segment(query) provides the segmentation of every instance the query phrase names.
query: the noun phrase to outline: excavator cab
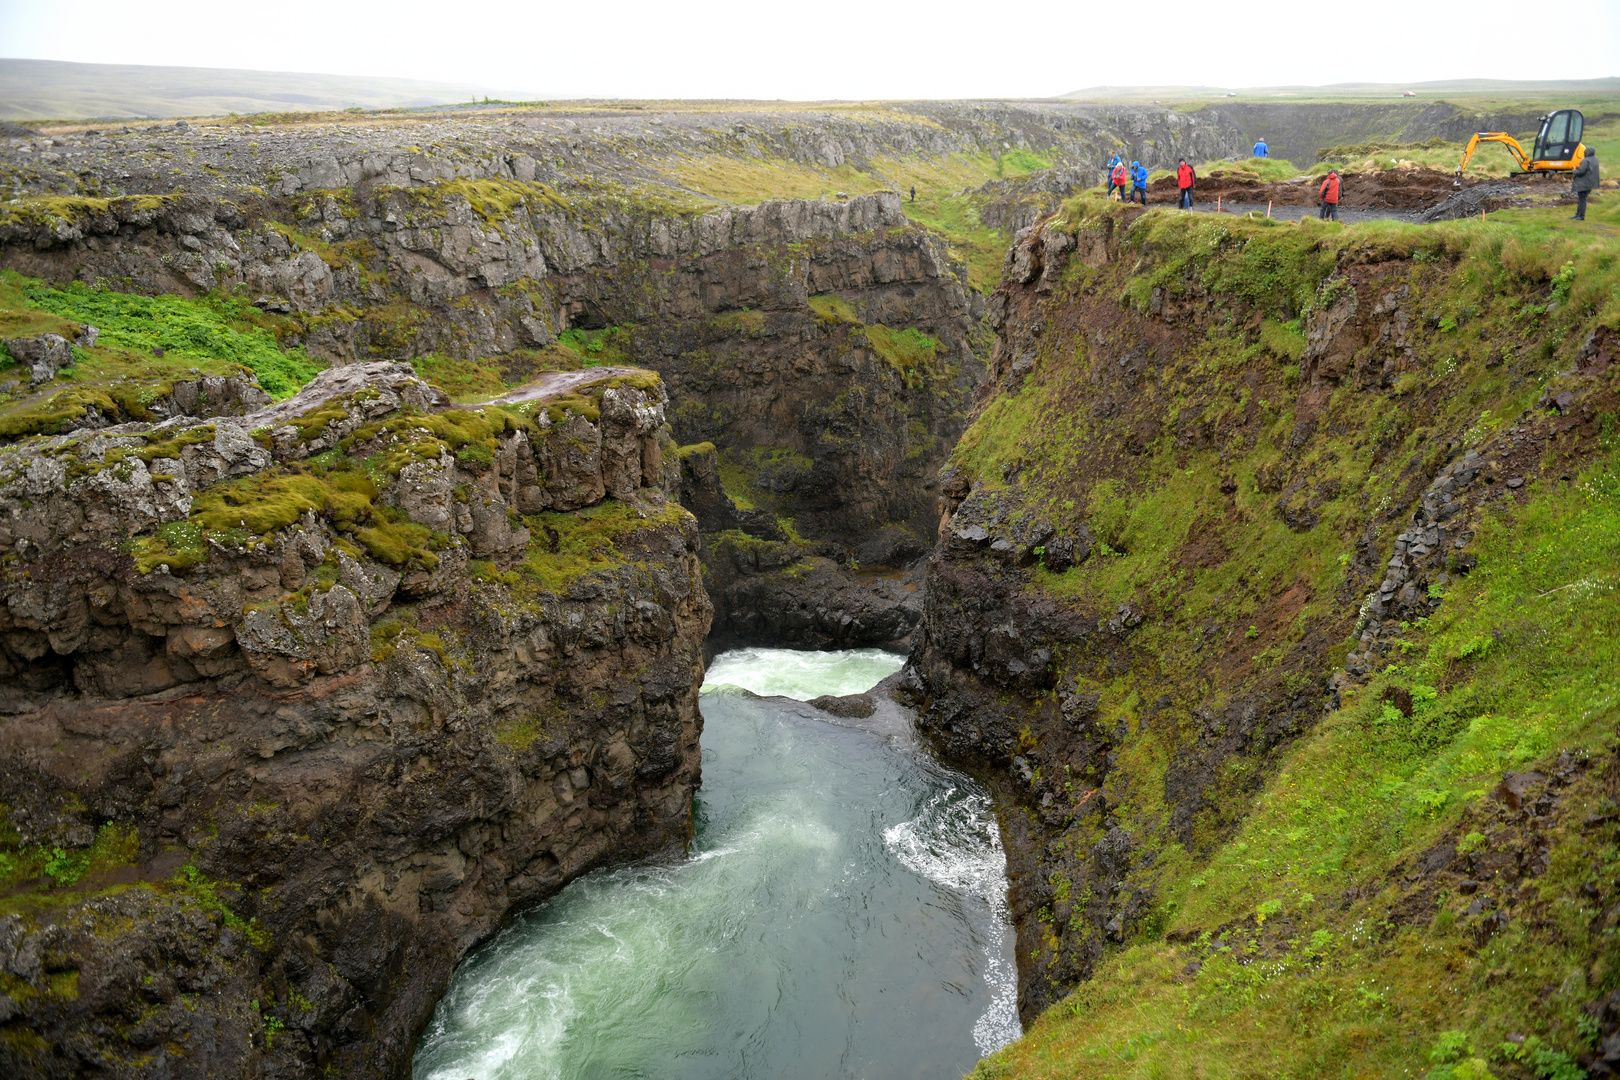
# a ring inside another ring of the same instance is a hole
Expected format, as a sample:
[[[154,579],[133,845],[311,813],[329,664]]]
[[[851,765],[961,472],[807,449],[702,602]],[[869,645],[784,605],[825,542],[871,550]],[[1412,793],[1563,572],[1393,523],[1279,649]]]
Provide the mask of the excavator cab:
[[[1533,161],[1538,162],[1564,162],[1572,159],[1581,143],[1584,127],[1584,116],[1579,110],[1568,109],[1557,111],[1543,118],[1534,146]]]

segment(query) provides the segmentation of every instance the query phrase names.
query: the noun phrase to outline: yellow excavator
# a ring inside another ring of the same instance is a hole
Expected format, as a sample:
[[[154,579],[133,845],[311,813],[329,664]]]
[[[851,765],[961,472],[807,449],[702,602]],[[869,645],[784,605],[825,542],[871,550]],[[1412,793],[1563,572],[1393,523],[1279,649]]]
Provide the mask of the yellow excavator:
[[[1584,130],[1584,116],[1578,109],[1558,110],[1540,118],[1540,128],[1533,146],[1533,153],[1527,154],[1513,135],[1500,132],[1482,132],[1474,134],[1465,148],[1456,175],[1460,178],[1481,143],[1500,143],[1505,145],[1525,174],[1541,174],[1573,170],[1585,156],[1585,148],[1581,141]]]

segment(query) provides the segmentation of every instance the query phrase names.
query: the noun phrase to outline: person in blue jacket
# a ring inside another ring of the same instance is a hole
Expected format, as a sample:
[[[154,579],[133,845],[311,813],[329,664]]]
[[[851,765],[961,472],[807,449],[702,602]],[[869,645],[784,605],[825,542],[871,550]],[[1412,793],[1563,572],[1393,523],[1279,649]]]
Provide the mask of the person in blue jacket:
[[[1105,169],[1105,181],[1108,185],[1108,194],[1111,199],[1114,192],[1113,175],[1113,170],[1124,161],[1122,157],[1117,151],[1111,155],[1106,164]]]
[[[1137,161],[1132,161],[1130,168],[1130,174],[1133,184],[1133,188],[1130,201],[1138,201],[1142,205],[1146,206],[1146,193],[1148,181],[1149,171]]]
[[[1258,140],[1254,146],[1252,156],[1258,158],[1267,158],[1269,154],[1269,149],[1267,144],[1263,137]]]

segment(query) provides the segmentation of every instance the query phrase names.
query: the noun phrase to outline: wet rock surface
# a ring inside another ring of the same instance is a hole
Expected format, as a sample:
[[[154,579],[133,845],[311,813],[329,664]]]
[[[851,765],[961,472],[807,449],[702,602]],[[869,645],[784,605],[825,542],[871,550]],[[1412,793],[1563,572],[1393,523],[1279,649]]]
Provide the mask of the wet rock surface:
[[[541,900],[590,867],[683,844],[699,772],[697,691],[711,610],[701,585],[696,522],[677,506],[662,387],[650,373],[570,389],[574,410],[552,420],[544,397],[523,412],[449,410],[406,364],[372,363],[329,370],[293,399],[238,418],[181,418],[22,441],[0,449],[0,532],[6,604],[0,611],[0,797],[22,845],[42,845],[87,876],[21,882],[34,901],[0,922],[6,1062],[21,1076],[83,1076],[113,1059],[132,1063],[118,1075],[399,1076],[458,958],[518,908]],[[588,549],[573,539],[577,529],[596,530]],[[534,560],[559,550],[575,564]],[[374,461],[373,476],[342,461]]]

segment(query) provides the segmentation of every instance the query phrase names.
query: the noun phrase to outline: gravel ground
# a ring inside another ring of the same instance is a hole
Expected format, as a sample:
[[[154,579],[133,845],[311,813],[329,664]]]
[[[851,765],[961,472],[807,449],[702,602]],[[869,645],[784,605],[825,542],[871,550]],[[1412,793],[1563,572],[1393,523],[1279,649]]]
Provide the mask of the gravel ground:
[[[1340,208],[1339,219],[1344,224],[1370,220],[1391,220],[1414,222],[1419,221],[1421,212],[1386,209],[1366,209]],[[1294,221],[1306,217],[1317,218],[1319,208],[1314,206],[1275,206],[1271,207],[1270,216],[1276,220]],[[1267,216],[1266,204],[1228,203],[1223,201],[1220,205],[1221,214]],[[1194,212],[1215,214],[1216,204],[1212,202],[1205,204],[1195,204]]]

